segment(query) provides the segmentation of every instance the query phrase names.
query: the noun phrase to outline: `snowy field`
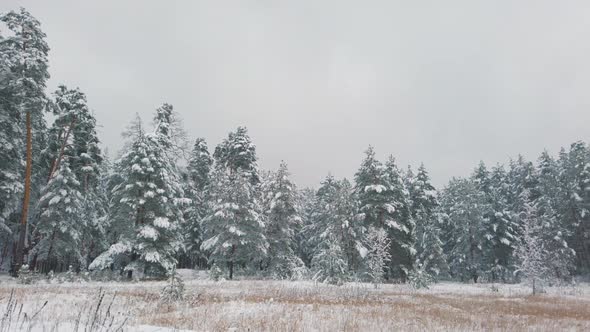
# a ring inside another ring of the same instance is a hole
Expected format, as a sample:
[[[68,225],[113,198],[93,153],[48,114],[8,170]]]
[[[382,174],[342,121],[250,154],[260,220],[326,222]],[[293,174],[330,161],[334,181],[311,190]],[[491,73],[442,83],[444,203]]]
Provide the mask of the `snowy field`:
[[[436,284],[431,289],[417,291],[403,285],[383,285],[376,289],[371,285],[350,283],[340,287],[306,282],[247,280],[213,282],[192,271],[182,270],[185,281],[185,299],[175,304],[165,304],[160,301],[160,292],[166,282],[98,282],[53,284],[42,282],[32,285],[20,285],[4,275],[0,280],[0,331],[171,331],[186,330],[209,331],[356,331],[427,330],[541,330],[548,331],[575,330],[590,331],[590,286],[586,284],[575,287],[557,287],[548,289],[546,294],[530,296],[528,289],[518,285],[479,285],[452,283]]]

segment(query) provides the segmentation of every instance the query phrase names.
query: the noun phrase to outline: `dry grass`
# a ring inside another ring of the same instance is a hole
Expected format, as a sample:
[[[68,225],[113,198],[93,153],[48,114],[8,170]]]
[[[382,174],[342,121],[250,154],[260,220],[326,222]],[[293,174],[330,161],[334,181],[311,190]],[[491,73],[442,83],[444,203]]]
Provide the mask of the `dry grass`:
[[[576,291],[571,295],[571,289],[557,289],[544,295],[528,296],[526,290],[513,286],[500,286],[501,292],[495,293],[485,286],[463,285],[438,285],[431,290],[415,291],[402,285],[386,285],[376,290],[371,285],[351,284],[341,287],[314,284],[310,282],[247,281],[219,282],[193,280],[186,283],[186,297],[181,303],[166,305],[159,302],[158,292],[164,284],[160,282],[128,283],[43,285],[0,287],[0,309],[6,296],[15,288],[14,296],[32,308],[45,301],[50,301],[42,319],[70,320],[75,318],[76,308],[86,306],[100,287],[104,287],[107,294],[117,292],[117,298],[112,307],[122,316],[129,317],[129,324],[137,326],[148,325],[202,331],[379,331],[402,330],[534,330],[538,331],[575,330],[590,331],[590,294],[586,291]]]

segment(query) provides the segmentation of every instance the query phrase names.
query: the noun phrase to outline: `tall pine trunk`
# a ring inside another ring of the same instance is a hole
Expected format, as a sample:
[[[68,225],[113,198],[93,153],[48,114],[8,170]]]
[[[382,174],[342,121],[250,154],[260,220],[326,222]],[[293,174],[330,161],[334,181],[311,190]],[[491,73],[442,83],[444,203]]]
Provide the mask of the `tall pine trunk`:
[[[26,114],[26,162],[25,177],[24,196],[22,208],[20,228],[19,236],[16,253],[15,262],[13,270],[13,274],[16,276],[23,263],[24,257],[25,242],[27,226],[27,222],[30,198],[32,170],[32,133],[31,114],[29,110]]]

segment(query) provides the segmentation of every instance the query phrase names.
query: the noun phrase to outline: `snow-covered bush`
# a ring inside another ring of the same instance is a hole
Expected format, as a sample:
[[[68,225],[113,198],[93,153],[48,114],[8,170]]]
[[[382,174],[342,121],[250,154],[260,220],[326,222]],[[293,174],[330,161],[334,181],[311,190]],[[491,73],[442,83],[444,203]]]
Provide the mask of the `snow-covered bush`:
[[[499,292],[499,288],[498,285],[494,284],[492,284],[490,288],[491,291],[495,293],[498,293]]]
[[[219,281],[222,275],[223,275],[223,271],[220,269],[218,265],[214,263],[211,267],[209,271],[209,277],[210,279],[215,281]]]
[[[162,290],[160,294],[160,298],[162,302],[167,303],[171,303],[179,301],[184,298],[184,283],[182,279],[178,273],[177,273],[175,267],[169,274],[168,283]]]
[[[426,271],[422,265],[418,265],[416,268],[408,272],[408,282],[412,287],[416,289],[420,289],[424,288],[428,289],[430,285],[434,282],[434,278]]]
[[[64,281],[69,282],[79,281],[78,280],[77,275],[73,269],[72,265],[69,265],[68,270],[65,274],[64,277]]]
[[[18,273],[18,282],[21,284],[31,284],[34,282],[34,278],[33,274],[30,270],[28,265],[24,264],[26,265],[22,265]]]
[[[307,273],[307,269],[304,264],[299,257],[292,255],[286,256],[280,256],[276,257],[273,261],[271,275],[273,279],[286,280],[300,280],[304,278]]]
[[[88,279],[92,281],[99,281],[103,282],[114,281],[121,281],[126,278],[123,277],[119,271],[115,271],[108,269],[104,269],[106,270],[96,270],[88,272]]]

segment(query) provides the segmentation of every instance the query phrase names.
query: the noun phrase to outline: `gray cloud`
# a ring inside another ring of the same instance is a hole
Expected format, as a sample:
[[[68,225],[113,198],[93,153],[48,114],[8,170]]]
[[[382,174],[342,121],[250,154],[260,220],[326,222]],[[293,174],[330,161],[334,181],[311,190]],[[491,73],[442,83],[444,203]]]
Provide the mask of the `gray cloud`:
[[[367,146],[372,143],[383,158],[391,152],[402,165],[425,163],[437,185],[442,185],[452,176],[467,175],[480,159],[492,164],[521,153],[533,160],[546,147],[552,152],[576,140],[589,140],[590,72],[590,4],[586,1],[305,1],[94,1],[2,1],[1,11],[24,6],[43,23],[51,49],[51,90],[61,83],[84,89],[102,127],[102,142],[113,151],[121,146],[120,133],[137,111],[147,120],[155,108],[164,101],[172,103],[185,119],[185,127],[193,137],[204,136],[212,148],[234,127],[246,124],[257,147],[262,168],[276,168],[282,158],[287,161],[300,186],[316,185],[329,171],[340,177],[353,175]]]

